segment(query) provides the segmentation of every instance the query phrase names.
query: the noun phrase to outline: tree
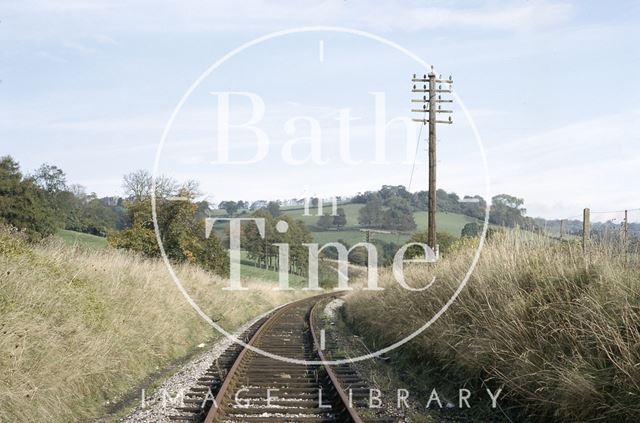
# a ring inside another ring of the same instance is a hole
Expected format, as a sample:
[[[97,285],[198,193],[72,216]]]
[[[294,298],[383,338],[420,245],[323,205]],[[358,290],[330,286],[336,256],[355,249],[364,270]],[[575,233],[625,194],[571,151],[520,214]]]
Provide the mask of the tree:
[[[68,214],[72,212],[73,202],[72,195],[67,192],[66,176],[64,172],[56,166],[47,164],[42,164],[34,173],[32,177],[33,181],[42,191],[54,218],[56,227],[64,227]]]
[[[247,252],[249,258],[255,261],[257,265],[267,268],[278,269],[278,249],[272,244],[277,243],[288,243],[290,248],[289,273],[304,274],[308,266],[308,250],[303,244],[312,242],[313,238],[310,231],[302,221],[296,220],[287,215],[283,215],[276,220],[266,209],[259,209],[252,214],[252,218],[262,218],[265,222],[265,232],[263,238],[255,224],[246,224],[242,226],[242,244]],[[288,229],[284,234],[275,230],[278,221],[285,221],[288,225]]]
[[[368,191],[364,193],[359,193],[352,198],[350,202],[357,204],[366,204],[370,197],[373,193],[369,191]]]
[[[333,220],[334,220],[332,216],[328,214],[322,214],[324,215],[320,216],[317,222],[317,226],[322,229],[324,230],[328,230],[333,224]]]
[[[202,200],[195,203],[197,207],[197,218],[203,220],[207,218],[212,216],[212,208],[209,202],[205,200]]]
[[[248,253],[248,257],[256,262],[260,266],[269,267],[270,258],[275,252],[275,247],[269,244],[276,238],[275,223],[273,217],[264,207],[255,211],[252,215],[253,218],[261,218],[265,220],[265,230],[264,237],[261,235],[256,224],[251,223],[247,223],[241,226],[242,230],[242,243],[243,247]]]
[[[53,212],[48,203],[45,192],[30,178],[24,178],[19,168],[19,164],[9,156],[0,158],[0,222],[9,224],[17,228],[25,231],[31,240],[36,240],[53,233],[57,227]]]
[[[408,201],[403,198],[395,198],[390,201],[388,210],[385,210],[383,214],[383,227],[394,230],[413,230],[417,228],[413,215],[413,211]]]
[[[233,217],[238,210],[239,208],[239,204],[234,201],[224,201],[219,204],[219,208],[224,209],[229,217]]]
[[[280,216],[281,212],[280,210],[280,206],[279,202],[274,201],[270,201],[267,205],[266,209],[274,218]]]
[[[79,184],[73,184],[69,186],[68,191],[74,195],[79,201],[83,202],[85,201],[87,196],[85,187]]]
[[[306,274],[308,267],[308,248],[302,245],[313,242],[313,237],[307,226],[301,220],[295,220],[289,216],[283,215],[278,220],[287,222],[289,226],[289,230],[284,234],[278,234],[277,238],[278,242],[285,242],[289,244],[290,248],[290,268],[288,272],[301,275]],[[274,251],[274,263],[278,263]]]
[[[249,208],[253,211],[258,210],[267,206],[267,202],[264,200],[259,200],[252,203]]]
[[[464,237],[478,237],[482,231],[482,227],[479,224],[475,222],[472,222],[465,224],[461,231],[461,236]]]
[[[490,221],[495,224],[510,227],[514,227],[518,225],[523,226],[528,222],[524,215],[527,210],[523,208],[524,200],[522,199],[505,194],[500,194],[492,198],[492,203],[490,211]]]
[[[337,213],[333,218],[333,225],[335,225],[338,230],[339,230],[347,224],[347,219],[346,214],[344,208],[337,208]]]
[[[487,206],[486,202],[481,196],[477,195],[472,197],[466,196],[465,195],[465,199],[474,199],[478,201],[474,202],[464,202],[460,203],[460,213],[478,219],[484,219],[485,215],[485,211]]]
[[[379,192],[379,194],[384,204],[388,205],[389,201],[399,198],[407,200],[411,200],[412,194],[408,192],[404,186],[400,185],[396,186],[388,185],[383,185]]]
[[[34,182],[46,192],[52,194],[67,190],[66,179],[66,175],[61,169],[56,166],[47,164],[42,164],[36,171],[33,176]]]
[[[146,170],[140,170],[124,175],[123,186],[126,197],[133,201],[140,201],[151,196],[151,192],[153,187],[153,176]],[[161,175],[155,178],[155,194],[156,198],[166,198],[174,195],[179,185],[173,178],[163,175]],[[189,181],[185,184],[192,184],[192,181]]]
[[[213,231],[207,239],[205,235],[205,223],[199,214],[199,204],[193,201],[198,193],[197,185],[189,181],[179,186],[175,191],[175,195],[181,198],[181,201],[170,201],[163,197],[158,197],[156,201],[157,223],[163,247],[168,258],[180,262],[188,262],[197,264],[203,268],[224,276],[228,275],[228,254]],[[131,226],[123,231],[110,233],[107,239],[112,247],[134,250],[147,256],[156,257],[160,255],[160,250],[157,243],[151,211],[151,199],[148,191],[141,196],[132,195],[126,204]],[[172,186],[178,186],[174,180]]]
[[[411,201],[412,207],[416,210],[424,211],[428,209],[428,191],[423,190],[412,194]]]
[[[125,192],[125,196],[133,201],[141,201],[145,198],[149,197],[152,183],[152,178],[148,171],[144,170],[139,170],[128,174],[123,177],[123,187]]]
[[[493,204],[500,204],[510,208],[519,209],[523,211],[523,215],[525,211],[526,213],[526,209],[521,209],[521,207],[524,203],[524,200],[507,194],[501,194],[495,196],[492,198]]]
[[[423,211],[428,209],[427,198],[428,200],[428,191],[420,191],[413,193],[408,192],[404,186],[383,185],[377,192],[370,192],[360,193],[352,198],[352,203],[359,203],[366,204],[373,195],[378,195],[382,202],[382,206],[387,206],[393,201],[397,199],[404,199],[408,201],[413,210],[419,210]],[[438,211],[442,212],[461,213],[477,219],[484,219],[487,202],[481,197],[476,195],[472,197],[467,196],[464,198],[473,198],[479,200],[476,202],[462,202],[456,193],[448,193],[440,188],[436,193],[436,202]],[[374,226],[367,223],[360,223],[369,226]],[[367,217],[363,215],[364,221],[367,221]]]
[[[93,199],[80,207],[79,218],[80,227],[78,231],[104,237],[105,237],[110,229],[115,229],[118,225],[120,217],[114,208],[107,206],[101,199]]]
[[[370,227],[378,227],[382,225],[383,216],[382,201],[379,194],[373,193],[369,198],[365,206],[359,210],[359,214],[358,223],[363,226]]]

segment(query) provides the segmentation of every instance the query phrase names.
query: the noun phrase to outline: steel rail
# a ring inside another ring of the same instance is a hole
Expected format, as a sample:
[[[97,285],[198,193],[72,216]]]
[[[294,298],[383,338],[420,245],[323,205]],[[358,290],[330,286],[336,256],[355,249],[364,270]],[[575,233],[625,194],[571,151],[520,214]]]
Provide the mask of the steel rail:
[[[328,375],[345,409],[354,423],[365,423],[352,406],[337,376],[331,366],[326,363],[328,361],[325,356],[321,348],[321,345],[315,332],[314,327],[317,327],[317,323],[316,316],[317,312],[316,308],[323,301],[319,300],[312,308],[310,312],[310,330],[312,334],[313,341],[320,359],[323,363],[324,368]]]
[[[214,423],[220,412],[224,398],[228,392],[229,388],[232,383],[245,355],[246,355],[249,349],[245,347],[239,354],[232,367],[230,368],[210,410],[204,422],[205,423]],[[280,316],[286,311],[295,306],[299,302],[293,302],[282,307],[274,312],[257,330],[247,344],[250,345],[254,345],[260,338],[265,331],[275,322],[276,318]]]
[[[223,406],[226,403],[225,398],[230,395],[230,392],[238,375],[243,367],[243,363],[247,354],[251,350],[245,347],[238,355],[232,366],[227,373],[221,386],[215,398],[215,401],[206,416],[204,423],[214,423],[224,413]],[[300,306],[310,299],[306,298],[285,305],[274,312],[256,331],[246,345],[254,346],[269,329],[286,313],[292,309]],[[350,419],[355,423],[365,423],[353,408],[349,406],[349,399],[341,385],[334,371],[328,365],[322,364],[334,388],[343,407],[347,412]],[[326,361],[325,354],[321,351],[319,341],[313,328],[317,323],[315,315],[319,304],[323,303],[323,299],[336,297],[336,293],[332,293],[317,296],[316,301],[310,309],[308,321],[313,343],[313,347],[316,351],[321,361]]]

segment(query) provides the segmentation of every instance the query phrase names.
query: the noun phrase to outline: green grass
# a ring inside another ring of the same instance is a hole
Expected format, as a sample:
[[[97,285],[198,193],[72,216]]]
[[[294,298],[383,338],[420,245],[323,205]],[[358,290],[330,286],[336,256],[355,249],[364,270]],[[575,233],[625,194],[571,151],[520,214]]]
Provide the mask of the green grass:
[[[105,238],[89,234],[82,233],[69,230],[60,229],[56,232],[56,236],[62,239],[66,243],[70,245],[78,245],[85,246],[90,248],[99,249],[104,249],[107,245],[107,239]]]
[[[92,249],[104,249],[107,245],[107,239],[96,236],[67,230],[59,230],[55,235],[62,239],[67,245],[78,245],[85,246]],[[251,261],[246,258],[246,253],[243,251],[243,259],[241,265],[241,276],[246,279],[258,279],[266,281],[278,281],[279,277],[278,272],[272,270],[255,267]],[[294,287],[306,286],[306,278],[292,274],[290,277],[290,286]],[[224,236],[224,231],[220,230],[219,236]]]
[[[59,230],[55,235],[62,239],[67,245],[78,245],[85,246],[92,249],[104,249],[107,245],[107,239],[96,236],[67,230]],[[241,277],[247,279],[258,279],[266,281],[273,281],[277,282],[279,278],[278,272],[273,270],[255,267],[252,262],[246,258],[246,252],[243,252],[241,267]],[[290,287],[297,287],[306,286],[306,278],[296,275],[290,274]],[[216,228],[219,236],[224,236],[224,228]]]
[[[318,211],[317,207],[310,207],[309,212],[312,216],[304,216],[304,207],[296,206],[297,207],[285,208],[282,209],[282,213],[302,221],[309,226],[315,225],[318,219],[317,212]],[[364,205],[362,204],[351,204],[339,204],[338,207],[344,209],[347,219],[347,226],[357,226],[358,221],[359,211]],[[332,211],[332,206],[331,204],[323,206],[323,212],[329,215]]]
[[[457,237],[460,237],[462,228],[468,223],[476,222],[477,223],[481,223],[479,220],[472,217],[460,214],[444,212],[436,212],[436,220],[438,232],[445,232]],[[414,217],[419,231],[426,231],[427,227],[427,211],[421,211],[419,212],[414,212]]]
[[[318,219],[317,208],[310,208],[310,216],[304,216],[304,206],[291,206],[281,208],[282,213],[287,215],[306,224],[311,231],[315,242],[321,245],[342,240],[348,244],[353,245],[366,240],[366,236],[358,224],[359,210],[365,205],[361,204],[350,203],[337,206],[343,208],[347,217],[347,226],[338,231],[334,229],[325,231],[319,230],[315,225]],[[472,222],[479,222],[478,220],[465,215],[443,212],[438,212],[437,217],[438,231],[448,233],[458,238],[465,224]],[[257,278],[269,281],[278,281],[278,274],[274,271],[255,267],[252,262],[246,258],[244,251],[241,273],[244,278]],[[386,234],[372,233],[372,239],[402,245],[408,241],[413,232],[397,232]],[[418,227],[417,231],[425,231],[427,224],[427,212],[414,212],[414,218]],[[214,232],[221,239],[226,238],[225,229],[226,223],[220,222],[214,226]],[[295,275],[291,275],[290,284],[294,286],[306,283],[306,279]],[[332,207],[330,203],[323,207],[324,213],[332,213]],[[217,215],[225,215],[224,211],[219,210]]]
[[[279,282],[279,274],[276,270],[267,269],[255,266],[253,261],[247,258],[247,254],[244,250],[241,254],[241,278],[246,279],[258,279],[266,281],[275,282]],[[295,288],[307,286],[307,278],[294,274],[289,274],[289,283],[290,287]]]
[[[318,220],[317,208],[310,207],[310,216],[304,216],[304,206],[290,206],[281,208],[282,213],[287,215],[306,224],[312,232],[315,242],[322,244],[342,239],[350,244],[365,241],[365,234],[361,231],[358,223],[359,211],[365,204],[345,203],[337,206],[344,209],[347,219],[347,225],[339,231],[334,229],[325,231],[315,227]],[[460,214],[444,212],[438,212],[436,217],[437,221],[438,232],[445,232],[460,238],[461,231],[465,224],[473,222],[482,223],[478,219]],[[400,244],[407,242],[413,231],[405,231],[388,234],[373,234],[374,239]],[[427,226],[427,211],[414,212],[414,218],[417,225],[417,231],[425,231]],[[221,222],[213,227],[219,237],[225,237],[224,228],[225,224]],[[332,213],[331,203],[323,205],[323,213]],[[217,211],[219,215],[224,215],[224,211]]]
[[[314,237],[314,241],[321,245],[339,240],[343,240],[350,245],[353,245],[359,242],[364,242],[366,234],[358,229],[349,228],[338,231],[334,230],[328,231],[311,232]],[[408,240],[410,235],[406,233],[393,233],[391,234],[372,234],[372,239],[377,239],[398,244],[402,244]]]
[[[347,223],[346,227],[339,231],[334,230],[324,231],[320,231],[315,225],[318,219],[317,213],[317,209],[310,209],[311,216],[304,216],[304,208],[299,206],[281,209],[283,213],[302,221],[312,230],[315,242],[322,244],[330,242],[334,242],[341,239],[352,245],[365,240],[365,234],[361,232],[358,224],[359,210],[365,205],[351,203],[339,205],[339,207],[344,209],[347,217]],[[445,212],[438,212],[436,216],[438,231],[448,233],[456,237],[460,237],[461,231],[465,224],[473,222],[480,222],[476,219],[465,215]],[[397,232],[389,234],[373,234],[374,239],[377,239],[398,244],[406,243],[413,232]],[[419,212],[414,212],[414,218],[418,227],[417,231],[425,231],[427,226],[427,211],[421,211]],[[323,207],[324,213],[331,213],[332,207],[330,204]]]

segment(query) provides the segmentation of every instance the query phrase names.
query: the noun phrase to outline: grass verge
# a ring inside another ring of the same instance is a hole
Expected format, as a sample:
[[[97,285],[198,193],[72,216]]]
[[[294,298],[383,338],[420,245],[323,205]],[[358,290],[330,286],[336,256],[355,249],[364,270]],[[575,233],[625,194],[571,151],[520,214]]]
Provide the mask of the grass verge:
[[[120,251],[90,249],[70,246],[55,238],[33,247],[5,228],[0,228],[0,407],[0,422],[62,422],[91,420],[105,413],[106,401],[117,397],[158,369],[189,355],[199,343],[213,340],[219,335],[199,317],[179,293],[161,262]],[[232,330],[251,318],[279,304],[300,297],[300,293],[278,292],[271,289],[275,284],[255,280],[247,282],[253,290],[243,292],[223,291],[226,281],[192,266],[178,265],[175,270],[188,291],[205,312],[226,329]]]
[[[447,312],[420,336],[394,352],[394,360],[412,368],[416,384],[444,385],[484,392],[485,387],[503,388],[501,404],[516,421],[545,422],[640,422],[640,279],[638,253],[626,255],[614,246],[594,246],[589,257],[585,258],[577,244],[563,244],[540,238],[526,238],[515,231],[492,240],[484,249],[479,263],[468,284]],[[375,348],[386,346],[411,333],[430,319],[452,295],[469,266],[474,251],[473,246],[464,246],[432,268],[414,266],[406,270],[407,279],[419,284],[436,276],[436,283],[424,292],[410,292],[399,287],[388,274],[382,277],[388,285],[384,292],[356,292],[347,297],[346,311],[349,323]]]

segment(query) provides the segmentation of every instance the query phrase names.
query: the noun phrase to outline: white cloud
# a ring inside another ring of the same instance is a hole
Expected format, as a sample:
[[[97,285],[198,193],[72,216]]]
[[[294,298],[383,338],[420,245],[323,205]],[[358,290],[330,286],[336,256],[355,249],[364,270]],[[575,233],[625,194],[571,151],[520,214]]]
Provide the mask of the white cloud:
[[[585,206],[601,210],[615,210],[640,206],[640,189],[634,180],[640,167],[640,152],[637,147],[640,140],[640,112],[634,111],[574,123],[500,146],[491,148],[488,153],[494,193],[505,192],[512,193],[535,202],[528,202],[529,215],[548,217],[562,217],[579,214]]]
[[[94,0],[86,1],[58,0],[32,0],[0,6],[0,13],[17,23],[15,36],[26,38],[41,37],[52,33],[85,36],[101,31],[120,34],[127,33],[162,32],[207,32],[281,29],[285,27],[309,25],[337,25],[355,27],[377,31],[392,31],[413,32],[428,29],[444,29],[448,30],[475,29],[518,31],[564,23],[572,17],[571,4],[542,1],[513,4],[509,2],[487,2],[475,7],[447,7],[426,5],[420,2],[409,1],[393,2],[373,2],[361,0],[337,1],[332,0],[299,2],[289,1],[244,1],[232,0],[191,3],[188,7],[182,2],[139,1],[134,3],[122,0]],[[47,22],[35,31],[33,25],[26,25],[25,15],[31,24],[39,18]],[[21,31],[21,27],[27,28],[27,32]]]
[[[364,16],[363,21],[370,26],[392,30],[402,30],[415,31],[427,29],[448,29],[475,28],[515,31],[543,26],[553,25],[565,22],[570,18],[572,10],[570,4],[540,2],[514,5],[506,3],[472,9],[460,9],[433,7],[399,7],[395,4],[387,3],[385,5],[379,4]]]

